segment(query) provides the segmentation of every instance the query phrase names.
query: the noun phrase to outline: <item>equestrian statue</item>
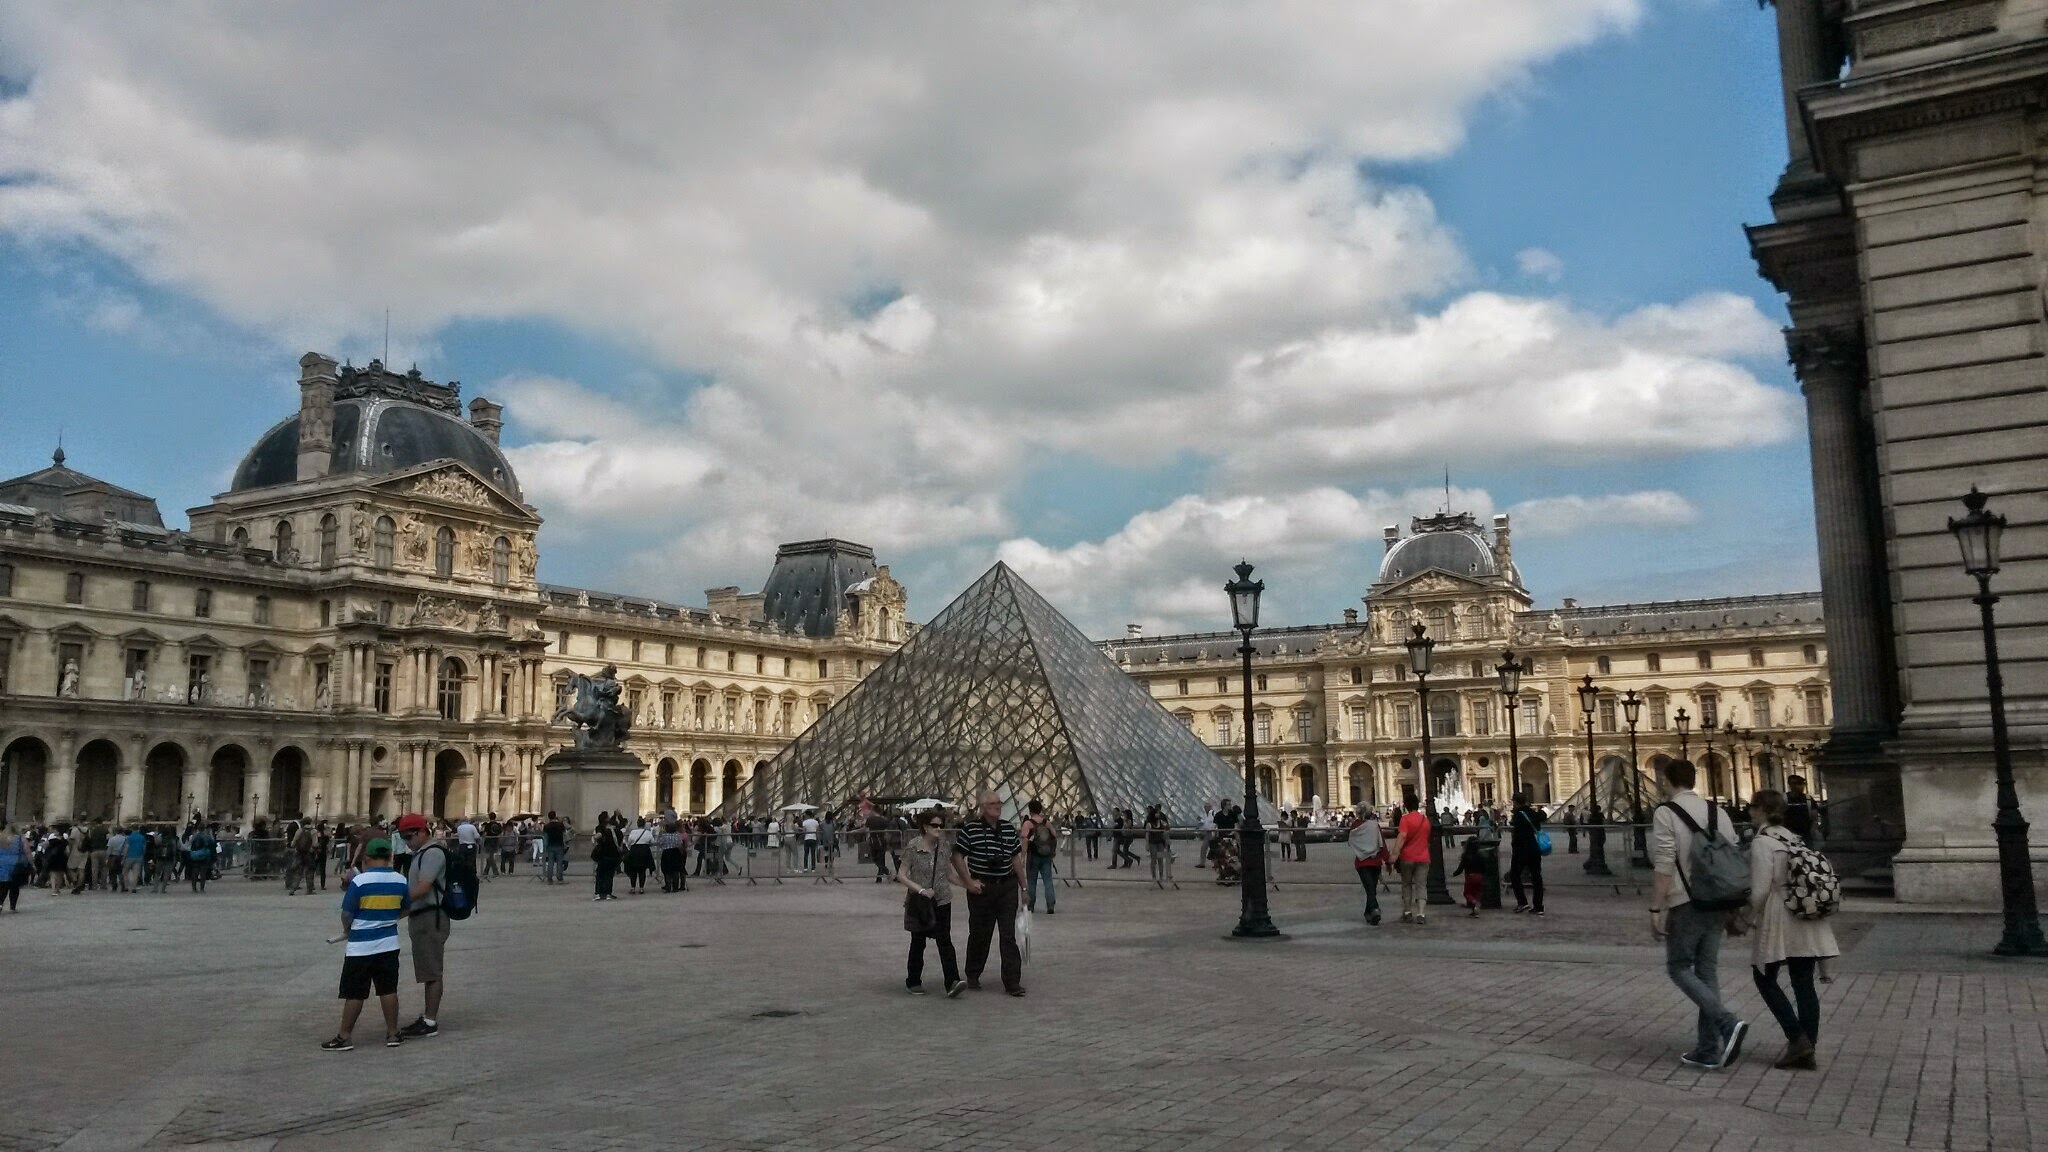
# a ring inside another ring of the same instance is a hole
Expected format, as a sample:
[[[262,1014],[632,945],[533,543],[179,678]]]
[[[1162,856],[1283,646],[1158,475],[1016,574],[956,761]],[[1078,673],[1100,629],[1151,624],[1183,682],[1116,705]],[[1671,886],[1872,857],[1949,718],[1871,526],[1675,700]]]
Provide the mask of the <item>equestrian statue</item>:
[[[595,677],[573,672],[569,684],[571,700],[556,711],[550,723],[567,718],[576,728],[576,749],[586,751],[607,751],[621,748],[631,724],[630,714],[620,705],[621,687],[616,677],[616,666],[608,663]]]

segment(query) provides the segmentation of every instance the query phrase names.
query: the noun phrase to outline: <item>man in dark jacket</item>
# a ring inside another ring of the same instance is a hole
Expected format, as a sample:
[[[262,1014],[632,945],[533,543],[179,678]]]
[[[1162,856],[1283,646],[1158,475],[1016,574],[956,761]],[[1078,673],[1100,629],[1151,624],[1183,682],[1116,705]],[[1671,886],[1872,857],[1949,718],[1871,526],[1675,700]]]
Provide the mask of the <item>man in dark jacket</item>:
[[[1529,804],[1526,793],[1516,793],[1510,820],[1512,861],[1509,878],[1516,901],[1516,913],[1531,911],[1538,916],[1544,915],[1544,886],[1541,867],[1542,858],[1537,836],[1543,822],[1543,815]],[[1524,885],[1525,875],[1533,888],[1533,909],[1527,898]]]

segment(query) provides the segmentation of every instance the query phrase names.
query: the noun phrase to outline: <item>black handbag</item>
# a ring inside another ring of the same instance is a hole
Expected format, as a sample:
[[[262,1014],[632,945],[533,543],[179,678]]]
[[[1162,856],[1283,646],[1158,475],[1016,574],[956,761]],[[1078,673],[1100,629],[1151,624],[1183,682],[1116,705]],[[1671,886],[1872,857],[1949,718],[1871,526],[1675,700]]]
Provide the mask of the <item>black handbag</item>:
[[[907,932],[920,935],[935,935],[938,929],[937,906],[935,899],[916,892],[907,892],[904,907],[904,927]]]

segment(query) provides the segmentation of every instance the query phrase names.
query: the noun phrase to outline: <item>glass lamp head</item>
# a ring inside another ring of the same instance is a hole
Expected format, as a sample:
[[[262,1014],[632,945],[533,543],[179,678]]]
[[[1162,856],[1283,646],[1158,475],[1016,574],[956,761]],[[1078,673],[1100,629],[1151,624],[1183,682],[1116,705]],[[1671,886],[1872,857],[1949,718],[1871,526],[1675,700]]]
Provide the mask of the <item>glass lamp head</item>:
[[[1677,730],[1682,734],[1689,731],[1691,718],[1687,710],[1681,707],[1675,711],[1674,720]]]
[[[1589,717],[1593,715],[1597,708],[1598,690],[1590,673],[1584,676],[1581,684],[1577,690],[1579,695],[1582,712]]]
[[[1412,628],[1412,635],[1404,643],[1408,653],[1412,672],[1418,676],[1426,676],[1430,674],[1433,649],[1436,642],[1427,635],[1427,629],[1422,623],[1415,623]]]
[[[1253,566],[1247,562],[1242,561],[1233,568],[1237,578],[1226,585],[1225,590],[1230,597],[1234,627],[1241,631],[1250,632],[1258,627],[1260,597],[1264,587],[1263,581],[1252,581]]]
[[[2006,517],[1986,511],[1987,497],[1974,486],[1963,500],[1967,510],[1965,517],[1948,519],[1948,527],[1957,539],[1966,573],[1974,577],[1984,578],[1997,572],[2001,566],[1999,552],[2002,533],[2007,524]]]
[[[1503,661],[1496,669],[1500,679],[1500,690],[1503,696],[1512,698],[1519,695],[1519,686],[1522,670],[1520,659],[1510,648],[1502,652]]]
[[[1626,723],[1633,728],[1638,722],[1643,701],[1634,690],[1630,689],[1624,695],[1621,701]]]

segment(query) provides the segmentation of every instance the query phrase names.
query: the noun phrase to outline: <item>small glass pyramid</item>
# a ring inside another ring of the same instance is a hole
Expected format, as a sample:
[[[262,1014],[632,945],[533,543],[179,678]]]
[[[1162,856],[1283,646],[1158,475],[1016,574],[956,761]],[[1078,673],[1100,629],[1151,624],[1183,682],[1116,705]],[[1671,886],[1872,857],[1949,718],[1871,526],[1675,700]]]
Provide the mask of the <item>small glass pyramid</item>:
[[[1199,823],[1205,803],[1243,797],[1243,773],[1217,756],[1004,563],[998,562],[755,776],[745,794],[746,811],[760,813],[798,802],[846,808],[861,794],[886,803],[930,797],[967,807],[982,789],[995,789],[1011,811],[1036,798],[1058,815],[1107,814],[1111,808],[1162,805],[1175,825]]]

